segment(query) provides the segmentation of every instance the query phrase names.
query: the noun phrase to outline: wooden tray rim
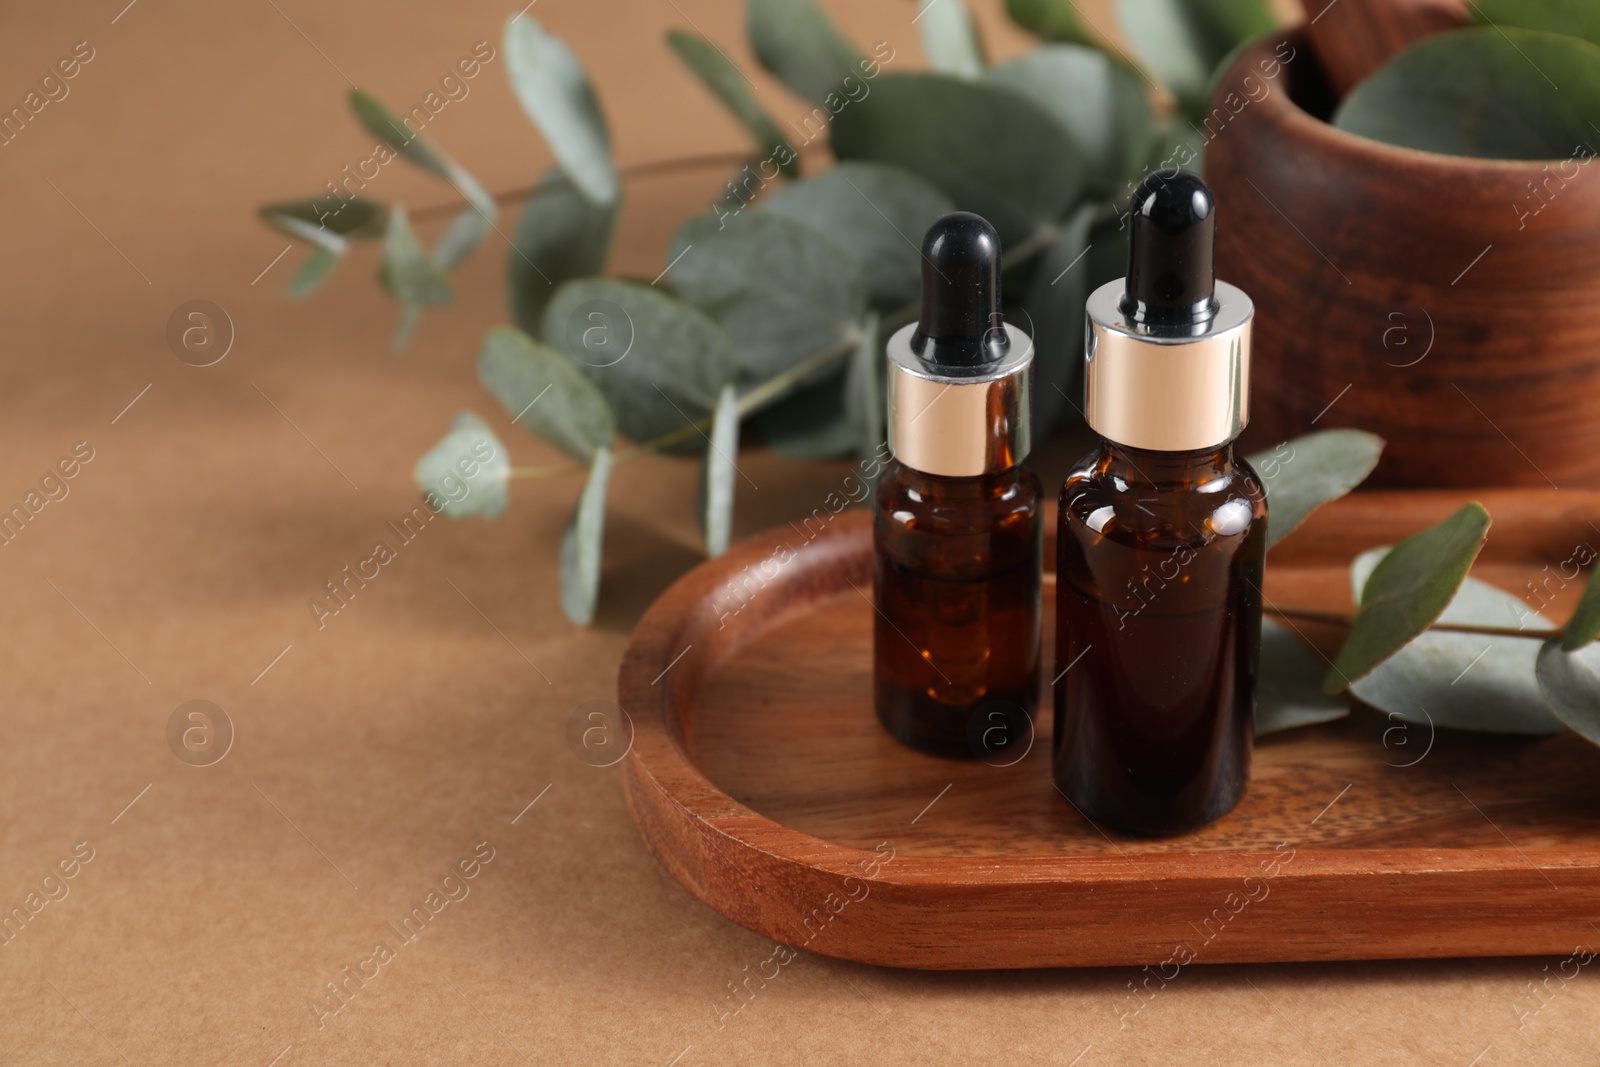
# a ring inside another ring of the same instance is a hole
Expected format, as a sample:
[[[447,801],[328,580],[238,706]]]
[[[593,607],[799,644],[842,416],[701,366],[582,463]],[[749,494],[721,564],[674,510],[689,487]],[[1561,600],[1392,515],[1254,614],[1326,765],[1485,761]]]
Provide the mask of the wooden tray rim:
[[[744,639],[792,611],[844,591],[849,558],[870,565],[868,513],[856,508],[836,516],[805,550],[848,560],[846,566],[830,568],[819,554],[791,582],[822,572],[840,576],[832,585],[818,584],[802,596],[757,595],[719,631],[708,598],[725,580],[767,557],[791,532],[780,529],[756,536],[679,578],[647,611],[631,639],[619,673],[619,701],[633,719],[634,740],[623,765],[625,800],[647,846],[677,880],[716,911],[751,930],[782,940],[793,926],[770,913],[792,913],[797,900],[857,878],[876,892],[896,892],[891,915],[874,921],[860,945],[839,939],[817,951],[868,962],[917,967],[1047,966],[1114,961],[1103,948],[1089,950],[1084,960],[1060,947],[1021,950],[1028,963],[1008,963],[993,942],[965,957],[930,963],[931,950],[905,929],[906,916],[947,908],[951,897],[973,902],[1045,889],[1118,893],[1132,912],[1150,908],[1149,889],[1218,885],[1256,875],[1269,850],[1168,851],[1130,856],[1108,838],[1118,855],[930,856],[899,852],[869,876],[862,867],[878,853],[814,836],[762,815],[721,790],[693,761],[676,728],[679,704]],[[1348,849],[1293,842],[1293,861],[1274,873],[1275,885],[1306,885],[1323,897],[1365,896],[1383,887],[1412,887],[1437,908],[1463,883],[1482,889],[1486,878],[1507,895],[1495,907],[1555,886],[1545,872],[1565,873],[1563,889],[1600,894],[1600,850],[1540,847],[1497,850],[1408,847]],[[1440,945],[1445,933],[1423,932],[1357,952],[1335,939],[1281,957],[1242,939],[1216,959],[1329,959],[1507,953],[1492,939],[1467,954]],[[1589,509],[1600,493],[1561,493],[1560,504]],[[1548,490],[1509,490],[1481,496],[1545,494]],[[1430,495],[1458,504],[1465,494],[1448,491]],[[1526,866],[1508,866],[1505,854],[1513,850]]]

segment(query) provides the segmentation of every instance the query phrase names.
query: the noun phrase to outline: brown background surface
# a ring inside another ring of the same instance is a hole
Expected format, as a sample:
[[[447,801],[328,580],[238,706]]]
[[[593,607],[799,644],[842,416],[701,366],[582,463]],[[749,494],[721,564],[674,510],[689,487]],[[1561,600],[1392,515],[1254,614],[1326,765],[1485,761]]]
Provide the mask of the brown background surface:
[[[81,841],[95,857],[0,953],[0,1061],[19,1064],[618,1063],[988,1062],[1475,1063],[1594,1063],[1600,1031],[1600,979],[1584,973],[1519,1030],[1516,1012],[1553,959],[1191,968],[1122,1030],[1116,1016],[1134,971],[967,974],[896,973],[804,954],[719,1030],[727,986],[771,948],[694,901],[647,856],[625,813],[616,773],[580,763],[563,740],[570,710],[608,695],[629,627],[653,596],[699,556],[691,465],[647,459],[614,475],[601,614],[594,629],[576,632],[559,617],[553,555],[579,481],[519,483],[502,522],[434,523],[320,632],[305,603],[415,503],[410,467],[462,408],[503,419],[471,372],[482,330],[501,319],[504,243],[493,237],[461,271],[459,303],[425,318],[410,353],[387,350],[395,311],[374,285],[372,248],[360,249],[321,294],[293,304],[281,292],[298,250],[256,279],[286,244],[251,217],[262,201],[310,194],[372,147],[342,104],[349,81],[407,108],[480,39],[495,43],[514,4],[360,3],[100,1],[12,8],[0,40],[0,100],[8,110],[75,42],[89,40],[97,56],[0,157],[6,255],[0,372],[0,501],[9,509],[75,442],[89,441],[95,458],[0,556],[6,613],[0,770],[0,905],[15,907]],[[662,29],[693,24],[753,70],[736,0],[541,0],[533,12],[576,47],[598,82],[624,164],[740,147],[741,137],[662,45]],[[491,189],[528,184],[550,157],[511,99],[499,59],[428,130]],[[309,1005],[482,840],[495,852],[469,891],[321,1027]],[[717,184],[715,175],[632,182],[613,270],[654,276],[672,226]],[[832,485],[840,471],[756,454],[741,464],[761,489],[741,496],[739,533],[771,526]],[[168,314],[194,297],[226,307],[238,336],[222,363],[199,370],[172,357],[163,338]],[[167,718],[189,699],[215,700],[237,727],[232,751],[210,768],[185,766],[166,746]],[[909,1],[826,4],[860,41],[890,40],[904,66],[921,64]],[[449,189],[396,163],[368,191],[415,206],[451,200]],[[557,462],[549,448],[502,426],[519,466]],[[986,0],[976,5],[998,51],[1023,47]],[[783,119],[804,109],[768,79],[759,78],[765,105]]]

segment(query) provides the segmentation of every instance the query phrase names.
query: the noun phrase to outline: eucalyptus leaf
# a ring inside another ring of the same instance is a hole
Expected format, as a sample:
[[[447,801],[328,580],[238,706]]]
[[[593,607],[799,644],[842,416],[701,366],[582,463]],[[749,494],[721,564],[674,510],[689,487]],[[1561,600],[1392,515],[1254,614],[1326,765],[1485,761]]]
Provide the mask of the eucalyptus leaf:
[[[1255,732],[1257,737],[1293,728],[1337,720],[1348,715],[1348,704],[1342,697],[1326,694],[1320,689],[1323,663],[1288,629],[1270,618],[1262,618],[1260,664],[1256,687]]]
[[[1122,218],[1128,201],[1124,198],[1119,205],[1108,204],[1100,206],[1088,235],[1089,252],[1084,261],[1087,271],[1087,288],[1088,292],[1109,281],[1125,277],[1129,259],[1129,245],[1130,229],[1129,220]]]
[[[919,14],[913,20],[918,26],[923,50],[934,70],[954,76],[971,79],[981,77],[986,66],[981,43],[969,10],[963,0],[920,0]]]
[[[611,449],[602,447],[595,453],[588,478],[562,539],[560,553],[562,608],[569,620],[578,626],[588,626],[593,620],[598,596],[605,515],[606,490],[612,463]]]
[[[866,307],[866,287],[856,260],[847,249],[811,227],[782,216],[755,212],[728,222],[705,214],[687,220],[676,233],[671,248],[673,290],[715,318],[730,336],[746,379],[760,382],[845,339]]]
[[[507,259],[508,299],[516,322],[526,332],[535,336],[540,328],[542,311],[558,285],[568,280],[598,274],[606,263],[621,203],[621,196],[601,205],[588,199],[561,170],[555,169],[547,173],[525,203]]]
[[[1600,566],[1596,566],[1592,571],[1579,602],[1566,625],[1562,645],[1564,650],[1571,652],[1591,643],[1600,635]]]
[[[1197,17],[1222,40],[1229,43],[1223,54],[1261,35],[1272,31],[1279,25],[1271,10],[1271,0],[1189,0]]]
[[[292,236],[320,244],[317,238],[308,236],[307,225],[314,232],[356,239],[371,239],[383,236],[386,228],[387,207],[379,202],[358,197],[344,198],[331,195],[301,200],[269,203],[258,209],[259,216],[269,224]]]
[[[767,444],[780,454],[791,459],[809,461],[836,459],[848,455],[856,446],[858,434],[843,401],[850,383],[848,368],[837,368],[820,380],[802,385],[786,396],[753,414],[753,423]]]
[[[1440,523],[1407,538],[1382,557],[1360,588],[1359,608],[1349,634],[1323,684],[1326,692],[1340,692],[1373,670],[1430,627],[1451,602],[1480,551],[1490,524],[1490,516],[1479,503],[1471,502]]]
[[[433,258],[440,268],[447,271],[460,263],[479,245],[493,227],[492,217],[486,216],[474,205],[470,205],[459,212],[433,249]]]
[[[830,94],[844,93],[846,77],[860,79],[862,58],[854,47],[842,37],[815,0],[747,0],[748,33],[759,62],[800,96],[819,104],[827,103]]]
[[[404,206],[395,204],[389,215],[389,223],[380,266],[380,279],[386,291],[402,303],[420,307],[445,305],[451,302],[454,294],[449,279],[438,268],[427,251],[416,239],[410,228]]]
[[[1090,229],[1097,209],[1086,204],[1070,218],[1057,238],[1040,259],[1022,302],[1034,346],[1032,397],[1032,434],[1035,441],[1041,441],[1061,417],[1077,413],[1083,355],[1084,305],[1088,290]]]
[[[1089,178],[1092,193],[1104,199],[1123,192],[1128,181],[1138,176],[1155,142],[1154,120],[1143,85],[1133,73],[1096,49],[1072,45],[1046,45],[988,71],[988,81],[1024,95],[1045,110],[1090,157]]]
[[[736,388],[731,383],[724,387],[716,405],[703,468],[704,526],[707,555],[713,558],[722,554],[728,547],[732,532],[740,416]]]
[[[784,216],[816,229],[852,253],[860,265],[873,304],[893,308],[917,299],[920,292],[922,263],[919,252],[925,231],[940,217],[954,210],[954,204],[939,190],[910,172],[881,163],[841,162],[818,176],[790,183],[774,191],[762,201],[758,212]]]
[[[1276,24],[1264,0],[1118,0],[1117,11],[1121,26],[1135,53],[1177,98],[1186,113],[1192,116],[1204,115],[1208,104],[1206,91],[1214,70],[1238,45],[1251,38],[1272,30]]]
[[[667,35],[668,43],[696,76],[729,110],[752,137],[765,160],[771,160],[786,177],[798,176],[798,157],[775,122],[755,99],[750,81],[720,49],[699,35],[680,30],[670,30]]]
[[[1436,621],[1460,625],[1503,626],[1513,617],[1532,624],[1528,638],[1428,630],[1350,686],[1350,692],[1364,702],[1407,722],[1465,730],[1536,735],[1557,732],[1563,728],[1544,701],[1535,674],[1539,631],[1550,624],[1512,594],[1468,576]],[[1351,567],[1352,584],[1358,590],[1364,587],[1389,550],[1382,548],[1360,554]]]
[[[343,236],[330,229],[322,227],[293,216],[286,215],[268,216],[267,221],[280,231],[316,247],[341,256],[348,247],[349,241]]]
[[[418,243],[409,226],[404,206],[395,204],[389,214],[389,223],[379,270],[380,281],[387,292],[402,304],[402,319],[395,341],[395,349],[404,348],[421,308],[451,303],[454,295],[450,280],[437,266],[426,249]]]
[[[726,333],[710,318],[690,304],[652,286],[612,279],[588,278],[563,283],[545,309],[541,334],[547,343],[565,355],[609,402],[619,431],[640,443],[679,430],[710,414],[723,387],[738,376],[737,358]],[[691,433],[692,443],[703,444],[703,438]]]
[[[1600,46],[1572,37],[1513,28],[1470,27],[1425,38],[1405,50],[1349,92],[1334,116],[1334,125],[1348,132],[1392,144],[1438,153],[1497,159],[1550,159],[1593,158],[1596,133],[1590,121],[1600,114]]]
[[[1600,645],[1588,645],[1576,651],[1564,651],[1559,641],[1553,639],[1544,643],[1537,655],[1537,680],[1544,697],[1557,718],[1592,743],[1600,744]]]
[[[1344,496],[1365,480],[1377,464],[1384,447],[1383,439],[1369,432],[1352,429],[1335,429],[1304,435],[1248,457],[1266,489],[1269,510],[1268,548],[1276,544],[1298,527],[1318,507]]]
[[[498,326],[489,331],[478,357],[478,378],[518,424],[577,459],[589,462],[598,450],[612,445],[616,430],[610,407],[597,388],[555,349],[532,340],[518,328]]]
[[[412,131],[399,116],[373,95],[360,89],[353,89],[348,95],[348,103],[356,117],[366,129],[411,162],[443,179],[449,180],[453,174],[451,161],[417,131]]]
[[[314,247],[290,279],[288,286],[288,295],[293,299],[303,298],[316,290],[324,282],[341,260],[342,253],[326,247]]]
[[[1095,47],[1100,47],[1099,37],[1085,24],[1074,0],[1006,0],[1006,10],[1014,22],[1046,41],[1065,42]]]
[[[496,207],[494,200],[472,176],[417,131],[412,131],[401,118],[375,97],[363,90],[353,89],[348,98],[352,110],[364,126],[405,158],[454,186],[462,197],[484,214],[493,217]]]
[[[418,460],[413,473],[414,480],[430,508],[452,520],[476,515],[489,519],[499,518],[505,510],[508,500],[509,455],[489,425],[473,412],[461,412],[454,420],[448,434]]]
[[[879,320],[876,314],[869,314],[859,327],[857,344],[847,364],[843,401],[846,417],[851,428],[857,454],[864,459],[876,455],[885,439],[886,406],[882,380],[885,362],[884,355],[884,338],[880,337]]]
[[[1049,114],[1019,93],[992,85],[933,74],[884,74],[875,81],[870,95],[838,113],[832,129],[832,146],[839,159],[876,161],[896,165],[921,175],[948,194],[959,208],[981,214],[994,225],[1004,243],[1019,242],[1049,227],[1082,195],[1086,170],[1084,152]]]
[[[1478,22],[1494,26],[1539,30],[1581,38],[1600,45],[1600,8],[1590,0],[1472,0],[1471,11]]]
[[[524,111],[542,133],[560,166],[591,201],[603,205],[617,200],[620,184],[611,156],[608,130],[588,77],[576,57],[562,40],[546,32],[533,16],[524,12],[507,21],[503,44],[512,90]]]
[[[1204,153],[1206,142],[1204,131],[1179,114],[1173,114],[1164,121],[1156,124],[1154,136],[1143,170],[1147,172],[1181,167],[1202,173],[1204,169]],[[1125,211],[1134,186],[1131,180],[1119,194],[1119,207]]]

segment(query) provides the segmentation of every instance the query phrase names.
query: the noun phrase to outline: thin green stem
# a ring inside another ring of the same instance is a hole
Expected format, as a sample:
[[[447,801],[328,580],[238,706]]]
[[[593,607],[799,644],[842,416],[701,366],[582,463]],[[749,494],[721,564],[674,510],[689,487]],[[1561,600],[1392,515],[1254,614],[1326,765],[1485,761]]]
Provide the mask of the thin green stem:
[[[1523,630],[1514,628],[1437,622],[1429,628],[1436,631],[1522,638],[1544,641],[1564,634],[1564,627],[1540,630]],[[1264,609],[1267,614],[1290,619],[1350,627],[1353,623],[1353,615],[1277,606]]]
[[[619,176],[625,178],[641,178],[750,162],[752,158],[750,151],[742,152],[726,152],[642,162],[617,169]],[[497,204],[513,203],[552,191],[570,184],[566,178],[558,172],[554,179],[547,179],[535,184],[495,193],[492,198]],[[433,204],[409,211],[412,220],[456,214],[460,209],[460,204]]]
[[[1060,237],[1063,227],[1058,224],[1050,223],[1039,228],[1035,232],[1002,253],[1002,268],[1012,268],[1028,260],[1051,246]]]
[[[853,351],[860,339],[854,337],[848,337],[833,345],[809,357],[759,385],[739,399],[738,408],[741,418],[748,416],[776,401],[794,389],[801,381]],[[709,425],[710,419],[703,420]]]
[[[589,465],[576,463],[558,466],[509,468],[505,476],[506,480],[555,478],[584,473],[589,470]]]

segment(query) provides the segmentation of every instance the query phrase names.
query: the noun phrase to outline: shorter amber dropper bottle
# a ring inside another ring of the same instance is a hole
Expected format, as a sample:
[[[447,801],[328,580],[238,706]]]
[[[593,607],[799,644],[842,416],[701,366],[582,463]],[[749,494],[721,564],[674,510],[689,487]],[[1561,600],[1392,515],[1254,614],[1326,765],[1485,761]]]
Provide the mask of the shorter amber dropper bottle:
[[[1267,511],[1263,486],[1232,444],[1246,424],[1253,303],[1240,289],[1214,280],[1211,261],[1216,209],[1208,186],[1191,173],[1173,169],[1149,175],[1134,192],[1128,277],[1097,289],[1087,301],[1086,420],[1105,440],[1066,477],[1059,498],[1054,768],[1057,786],[1074,806],[1094,822],[1134,834],[1172,834],[1198,826],[1231,810],[1245,792],[1251,753]]]
[[[1001,316],[1000,244],[994,229],[977,214],[953,213],[935,222],[923,240],[921,320],[898,331],[888,342],[888,442],[894,456],[881,479],[875,499],[874,628],[875,702],[878,717],[894,738],[929,753],[1012,762],[1032,743],[1032,714],[1037,702],[1040,639],[1041,489],[1036,475],[1020,465],[1030,448],[1031,339]]]

